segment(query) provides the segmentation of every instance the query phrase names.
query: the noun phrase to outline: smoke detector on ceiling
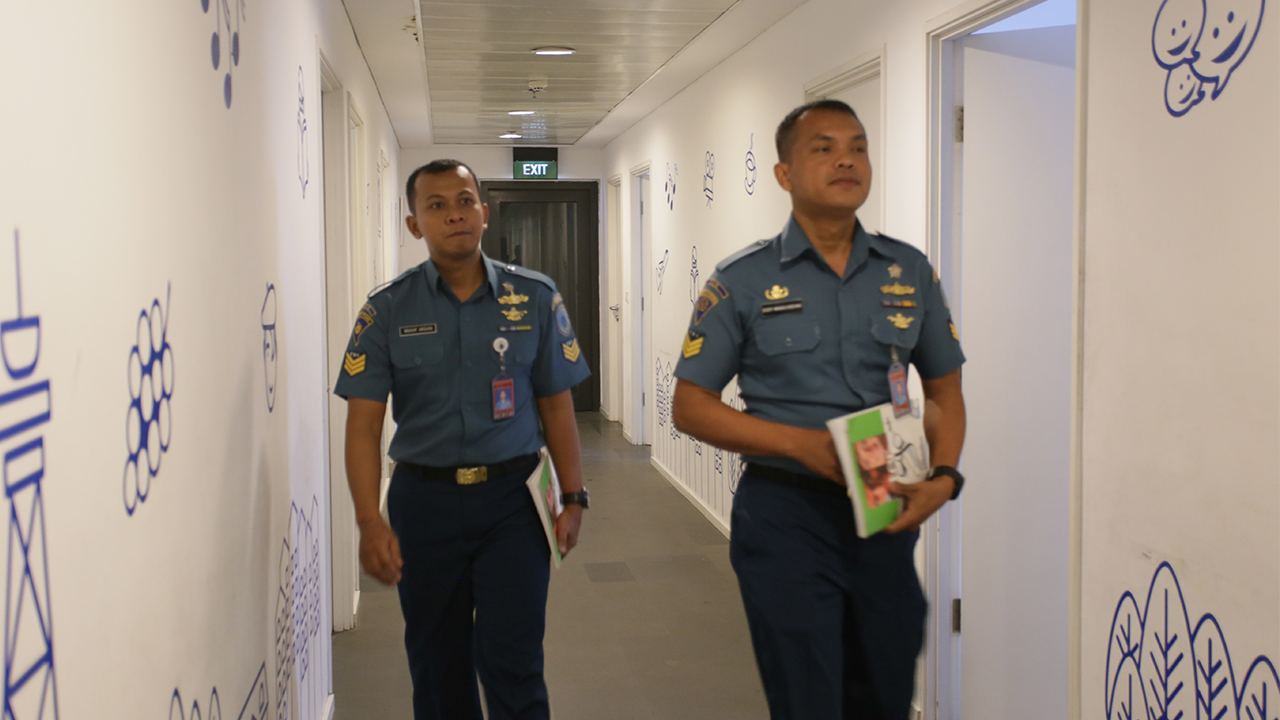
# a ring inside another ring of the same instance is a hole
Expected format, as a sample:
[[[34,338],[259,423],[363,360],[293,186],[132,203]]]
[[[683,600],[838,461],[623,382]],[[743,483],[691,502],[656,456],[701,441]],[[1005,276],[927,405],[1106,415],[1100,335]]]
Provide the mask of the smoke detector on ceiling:
[[[529,90],[536,99],[538,93],[546,91],[549,84],[547,77],[543,76],[541,77],[534,77],[529,80],[528,84]]]

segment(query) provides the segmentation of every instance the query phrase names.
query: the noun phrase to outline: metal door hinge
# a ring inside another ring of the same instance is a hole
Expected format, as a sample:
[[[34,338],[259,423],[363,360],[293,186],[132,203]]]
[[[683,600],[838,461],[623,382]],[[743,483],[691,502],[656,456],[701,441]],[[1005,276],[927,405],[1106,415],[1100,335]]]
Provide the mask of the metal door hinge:
[[[957,106],[955,110],[955,142],[960,143],[964,141],[964,106]]]
[[[956,598],[952,600],[952,613],[951,617],[952,633],[961,633],[961,598]]]
[[[646,402],[645,403],[646,399],[645,393],[642,392],[642,406],[645,406]]]

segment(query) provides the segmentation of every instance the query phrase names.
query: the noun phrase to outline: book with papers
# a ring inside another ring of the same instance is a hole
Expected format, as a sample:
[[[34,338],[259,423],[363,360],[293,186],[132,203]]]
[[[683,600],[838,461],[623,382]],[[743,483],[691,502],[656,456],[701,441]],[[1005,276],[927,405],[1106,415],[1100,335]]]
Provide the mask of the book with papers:
[[[548,450],[545,446],[540,449],[540,461],[536,469],[526,482],[541,520],[550,547],[552,564],[557,569],[563,560],[558,547],[555,524],[563,509],[559,480]]]
[[[912,401],[912,413],[897,418],[892,404],[888,403],[830,420],[827,424],[833,437],[851,499],[859,537],[865,538],[881,531],[899,517],[903,508],[903,500],[889,494],[889,484],[894,481],[905,484],[924,480],[930,469],[928,447],[921,415],[921,403]]]

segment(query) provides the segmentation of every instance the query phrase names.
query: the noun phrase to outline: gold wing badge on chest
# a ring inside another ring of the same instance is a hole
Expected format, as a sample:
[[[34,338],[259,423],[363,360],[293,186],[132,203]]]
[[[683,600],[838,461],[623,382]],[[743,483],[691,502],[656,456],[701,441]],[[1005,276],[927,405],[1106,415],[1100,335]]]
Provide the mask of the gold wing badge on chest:
[[[916,293],[916,288],[911,286],[905,286],[897,282],[893,284],[881,286],[880,291],[884,294],[898,296],[910,295]]]
[[[500,311],[503,316],[512,322],[518,322],[529,313],[527,310],[522,310],[514,308]]]
[[[773,287],[765,291],[765,297],[769,300],[780,300],[789,297],[789,288],[775,285]]]
[[[886,317],[896,328],[903,330],[907,329],[916,318],[906,316],[901,313],[897,313],[897,314]]]
[[[530,297],[515,293],[514,285],[511,283],[502,283],[503,288],[508,294],[497,299],[499,303],[505,305],[516,305],[528,302]]]

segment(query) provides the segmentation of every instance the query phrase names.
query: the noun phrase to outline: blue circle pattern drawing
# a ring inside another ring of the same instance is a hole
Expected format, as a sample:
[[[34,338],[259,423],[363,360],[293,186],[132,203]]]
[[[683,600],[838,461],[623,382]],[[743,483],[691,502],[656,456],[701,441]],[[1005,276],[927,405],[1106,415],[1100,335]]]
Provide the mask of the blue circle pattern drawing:
[[[707,206],[710,207],[713,201],[714,197],[715,158],[714,153],[708,151],[705,153],[704,164],[703,191],[707,201]]]
[[[43,495],[45,465],[44,426],[51,422],[51,380],[35,378],[40,358],[42,331],[40,316],[23,314],[19,232],[14,230],[16,317],[0,321],[0,348],[5,372],[0,375],[0,405],[3,421],[0,425],[0,451],[4,452],[3,479],[8,501],[8,580],[6,584],[6,607],[4,671],[5,678],[3,718],[15,720],[58,720],[59,713]]]
[[[1165,99],[1167,111],[1174,117],[1181,117],[1207,98],[1216,101],[1225,89],[1232,75],[1246,59],[1257,37],[1265,7],[1265,0],[1164,0],[1157,12],[1152,32],[1152,50],[1157,64],[1168,71],[1165,83]]]
[[[667,165],[667,178],[665,188],[666,196],[669,209],[673,210],[676,190],[676,180],[678,177],[678,165],[673,166],[670,162]]]
[[[263,344],[263,351],[264,371],[268,411],[272,412],[274,408],[279,346],[276,326],[277,320],[277,309],[276,292],[273,284],[269,283],[260,316],[260,321],[264,335]]]
[[[146,501],[149,495],[151,482],[159,472],[163,455],[170,447],[172,423],[171,403],[174,387],[174,361],[172,348],[166,336],[171,295],[170,284],[165,306],[161,306],[158,298],[153,301],[149,310],[140,311],[136,329],[136,342],[130,353],[128,363],[128,382],[131,401],[126,418],[126,438],[129,454],[124,468],[123,487],[124,506],[128,515],[133,515],[139,504]]]
[[[233,68],[238,66],[240,59],[240,24],[245,15],[244,0],[201,0],[202,9],[205,14],[209,14],[210,4],[214,6],[216,17],[215,29],[212,35],[210,48],[212,64],[215,71],[222,68],[224,60],[224,52],[228,57],[223,83],[223,91],[225,106],[229,109],[232,103],[232,84]],[[228,47],[224,48],[222,43],[229,37]]]
[[[753,132],[750,137],[749,148],[746,154],[745,164],[746,172],[744,183],[745,189],[748,195],[753,195],[757,180],[757,171],[756,160],[753,152],[754,140]]]
[[[1113,618],[1107,652],[1104,698],[1106,720],[1170,719],[1233,720],[1274,720],[1280,716],[1280,678],[1272,661],[1264,655],[1253,660],[1243,674],[1237,674],[1221,627],[1214,615],[1206,613],[1192,625],[1185,598],[1173,567],[1164,561],[1155,570],[1143,606],[1129,590],[1122,594]]]

